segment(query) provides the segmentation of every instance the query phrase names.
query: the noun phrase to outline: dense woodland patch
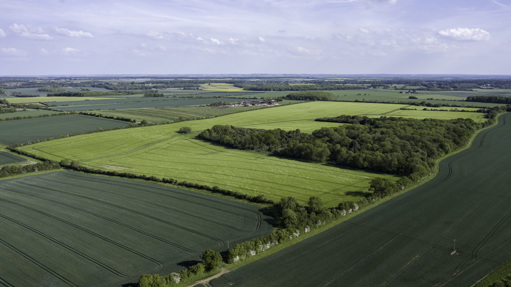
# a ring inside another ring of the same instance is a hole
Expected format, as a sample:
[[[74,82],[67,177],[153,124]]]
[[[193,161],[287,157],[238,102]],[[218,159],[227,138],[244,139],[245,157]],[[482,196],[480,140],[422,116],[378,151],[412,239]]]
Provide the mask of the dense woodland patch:
[[[200,133],[199,138],[212,142],[234,148],[246,150],[254,150],[284,157],[317,162],[331,163],[339,166],[413,177],[421,177],[429,173],[434,166],[434,160],[451,152],[467,144],[470,138],[480,126],[471,119],[442,120],[430,119],[421,120],[413,119],[383,117],[375,119],[357,116],[341,116],[333,118],[323,118],[318,120],[323,121],[345,123],[350,124],[332,128],[322,128],[310,134],[303,133],[299,130],[285,131],[280,129],[268,130],[241,128],[228,125],[217,125]]]

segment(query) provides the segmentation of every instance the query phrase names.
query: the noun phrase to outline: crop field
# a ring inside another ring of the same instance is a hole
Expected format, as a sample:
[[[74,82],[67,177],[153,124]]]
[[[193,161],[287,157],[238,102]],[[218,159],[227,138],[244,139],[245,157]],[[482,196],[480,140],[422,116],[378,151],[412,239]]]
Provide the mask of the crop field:
[[[160,272],[164,274],[181,269],[178,265],[191,260],[199,260],[198,255],[205,249],[210,248],[221,251],[236,243],[269,233],[272,228],[256,207],[202,194],[193,193],[162,185],[96,176],[66,171],[57,172],[0,181],[0,257],[8,260],[0,260],[0,282],[9,286],[91,286],[100,285],[119,286],[123,284],[136,282],[140,274]]]
[[[0,165],[12,164],[19,163],[27,161],[28,160],[24,158],[5,151],[0,151]]]
[[[433,180],[418,188],[384,203],[322,233],[256,262],[231,272],[211,282],[212,286],[414,286],[471,286],[501,264],[507,261],[511,253],[511,212],[509,208],[511,202],[511,189],[508,171],[511,167],[511,155],[508,151],[511,140],[511,113],[503,116],[498,126],[480,133],[470,148],[442,161],[439,174]]]
[[[44,117],[40,118],[0,122],[0,128],[1,132],[0,139],[0,144],[10,145],[27,143],[46,139],[78,134],[107,129],[121,128],[129,126],[129,122],[118,121],[80,115],[67,115],[63,116]]]
[[[47,110],[38,110],[40,109],[30,110],[28,109],[24,111],[19,111],[12,113],[0,113],[0,120],[12,119],[16,118],[31,117],[43,116],[48,115],[54,115],[59,113],[59,112]]]
[[[234,85],[226,83],[211,83],[207,84],[202,84],[201,86],[203,90],[210,91],[223,91],[232,92],[245,91],[241,88],[235,87]]]
[[[451,91],[441,91],[437,92],[433,91],[420,91],[416,94],[407,94],[400,90],[369,89],[367,90],[342,90],[328,91],[335,95],[334,100],[339,101],[356,101],[379,102],[413,103],[419,103],[424,101],[433,104],[464,106],[492,107],[497,105],[490,103],[484,103],[466,102],[465,100],[467,96],[481,95],[492,95],[483,92],[483,91],[468,92]],[[500,89],[500,93],[494,92],[495,95],[507,94]],[[418,98],[416,99],[409,99],[410,95]]]
[[[159,123],[166,123],[185,120],[191,120],[202,119],[221,116],[234,113],[243,112],[259,109],[262,107],[238,107],[222,108],[207,106],[188,106],[184,107],[164,108],[124,109],[126,110],[104,110],[98,111],[99,114],[107,116],[120,117],[134,119],[138,122],[145,120],[150,124]]]
[[[55,97],[15,97],[13,98],[6,98],[7,101],[12,104],[36,103],[44,102],[46,103],[61,102],[69,102],[94,100],[103,99],[110,99],[110,97]]]
[[[355,199],[351,194],[367,190],[370,179],[382,175],[352,170],[346,170],[331,166],[278,158],[258,153],[225,148],[194,139],[199,132],[216,124],[229,124],[243,127],[297,129],[310,132],[324,126],[337,126],[338,124],[313,121],[318,117],[333,116],[344,114],[375,116],[390,115],[400,112],[405,105],[317,102],[284,106],[228,115],[216,118],[165,125],[114,131],[91,135],[86,135],[62,139],[23,147],[22,150],[55,160],[68,159],[75,160],[89,167],[104,169],[111,167],[120,168],[127,172],[170,178],[234,190],[252,195],[263,195],[268,198],[278,200],[282,197],[293,196],[303,203],[311,196],[320,196],[329,207],[335,205],[341,201]],[[482,120],[482,113],[440,112],[448,117],[472,117],[476,120]],[[405,111],[408,117],[423,116],[433,112],[421,111]],[[182,135],[176,132],[182,127],[191,127],[192,134]]]
[[[56,106],[52,108],[64,111],[81,111],[98,110],[121,109],[149,108],[168,107],[192,106],[195,105],[207,105],[219,102],[236,102],[243,101],[243,99],[233,98],[183,98],[164,98],[137,98],[134,101],[131,97],[127,102],[119,102],[97,103],[93,104],[86,102],[81,102],[81,104],[77,104],[62,106]]]

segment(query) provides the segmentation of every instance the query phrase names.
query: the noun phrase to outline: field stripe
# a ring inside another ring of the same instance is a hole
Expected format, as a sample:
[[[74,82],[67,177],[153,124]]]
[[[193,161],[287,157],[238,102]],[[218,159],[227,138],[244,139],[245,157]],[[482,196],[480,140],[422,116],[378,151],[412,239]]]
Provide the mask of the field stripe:
[[[74,248],[63,242],[39,230],[10,217],[0,213],[0,217],[1,217],[18,225],[23,227],[28,230],[41,236],[52,242],[53,242],[62,247],[82,257],[103,268],[107,270],[120,277],[126,277],[126,275],[103,263]],[[23,207],[25,206],[19,205]]]
[[[66,284],[66,285],[76,287],[78,286],[63,276],[53,270],[35,259],[30,256],[19,249],[0,238],[0,244],[2,244],[16,253],[23,257],[29,261],[55,277]]]
[[[136,232],[152,238],[175,247],[187,252],[192,253],[196,251],[183,246],[156,235],[147,232],[134,227],[130,225],[114,219],[95,213],[83,208],[78,207],[78,206],[65,203],[55,200],[49,199],[43,196],[32,194],[26,193],[20,190],[15,192],[19,194],[23,194],[27,196],[34,197],[46,201],[51,202],[65,206],[91,215],[113,223],[124,227]],[[8,191],[13,192],[15,191],[6,189]]]
[[[179,195],[188,197],[193,199],[189,200],[175,195],[173,191],[179,191],[177,189],[170,190],[156,184],[151,188],[159,191],[147,190],[143,190],[145,192],[164,197],[166,197],[185,202],[190,203],[196,206],[200,206],[209,209],[215,209],[215,211],[220,211],[232,215],[247,218],[243,215],[232,211],[222,209],[222,210],[211,207],[211,201],[214,201],[217,205],[226,206],[240,210],[255,216],[255,225],[260,225],[262,220],[260,213],[256,211],[248,209],[244,206],[240,206],[231,202],[221,201],[214,197],[208,199],[201,195],[198,195],[193,192],[180,191],[180,192]],[[164,205],[151,201],[143,200],[143,198],[128,196],[122,192],[118,192],[113,189],[108,192],[130,199],[134,199],[170,210],[175,211],[205,221],[211,222],[223,226],[231,228],[238,231],[243,231],[239,228],[225,224],[216,220],[212,220],[207,218],[201,217],[187,211]],[[133,186],[139,184],[140,188],[144,189],[145,186],[135,181],[127,181],[123,180],[121,181],[116,181],[114,186],[125,186],[129,188],[133,188]],[[94,181],[110,185],[112,184],[111,180],[107,180],[101,177],[91,176],[86,182]],[[70,177],[75,176],[79,180],[83,180],[83,176],[75,173],[70,173]],[[44,181],[61,184],[60,182],[53,181],[45,178]],[[79,187],[83,187],[77,184],[67,183],[65,184]],[[103,192],[103,190],[95,189],[97,191]],[[206,203],[199,203],[198,200],[199,200]],[[89,187],[90,190],[94,188]]]
[[[229,224],[224,223],[220,221],[211,219],[196,215],[195,213],[189,212],[183,209],[180,209],[148,200],[144,200],[144,198],[136,197],[129,196],[122,192],[118,192],[114,190],[115,191],[109,191],[109,193],[118,195],[118,196],[131,199],[135,199],[142,202],[148,203],[155,206],[161,207],[167,210],[176,211],[187,216],[195,218],[229,228],[238,231],[243,231],[242,229]],[[149,190],[144,192],[153,194],[164,197],[169,197],[180,201],[184,201],[199,206],[210,208],[210,206],[206,204],[201,204],[196,201],[188,200],[184,200],[181,198],[174,196],[170,196],[171,192],[157,192]],[[257,218],[261,216],[258,212],[249,210],[245,208],[239,207],[238,208],[248,213],[252,213]],[[132,188],[133,183],[116,182],[116,186],[124,185],[128,187]],[[221,210],[222,212],[237,216],[240,216],[240,214],[226,210]],[[103,190],[93,189],[97,191],[101,191]],[[76,186],[81,186],[79,185],[73,185]]]
[[[185,231],[216,241],[220,248],[225,246],[225,242],[220,239],[198,231],[160,218],[137,211],[129,208],[106,201],[87,196],[64,191],[51,188],[46,188],[46,189],[65,194],[73,196],[87,199],[92,201],[99,202],[112,207],[127,211],[134,214],[160,222],[167,225],[172,226]],[[163,265],[159,261],[144,255],[133,250],[136,254],[149,260],[159,265]],[[105,238],[106,239],[117,245],[118,243]],[[28,184],[26,185],[32,186],[39,187],[36,185]],[[104,237],[98,234],[97,234],[98,237]]]
[[[4,279],[0,277],[0,285],[7,287],[15,287],[15,286],[11,284]]]
[[[0,199],[0,201],[4,201],[27,209],[54,219],[68,225],[87,233],[128,251],[141,257],[158,265],[160,269],[163,265],[161,262],[155,259],[133,249],[95,232],[80,226],[64,219],[58,217],[46,212],[42,211],[36,209],[10,200],[4,199]],[[126,275],[103,263],[102,263],[87,255],[56,239],[34,228],[29,226],[9,217],[0,214],[1,216],[18,224],[48,239],[58,244],[71,251],[72,251],[98,265],[121,277],[126,277]]]

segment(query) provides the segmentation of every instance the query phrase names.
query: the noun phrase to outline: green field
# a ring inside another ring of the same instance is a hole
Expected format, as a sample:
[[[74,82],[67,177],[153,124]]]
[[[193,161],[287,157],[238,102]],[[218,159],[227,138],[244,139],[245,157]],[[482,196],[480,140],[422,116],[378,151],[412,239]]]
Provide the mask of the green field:
[[[27,160],[27,159],[13,154],[8,152],[2,151],[0,151],[0,165],[4,165],[11,164],[26,162]]]
[[[506,113],[498,126],[480,133],[470,148],[441,161],[439,174],[431,181],[420,187],[364,212],[324,232],[258,261],[231,272],[211,282],[212,286],[422,286],[471,286],[503,263],[508,261],[511,253],[511,212],[509,208],[511,201],[511,189],[508,172],[511,167],[511,155],[508,151],[511,140],[511,113]]]
[[[7,101],[12,104],[34,103],[45,102],[56,102],[77,101],[97,100],[100,99],[111,99],[107,97],[52,97],[16,97],[14,98],[6,98]]]
[[[194,139],[199,132],[216,124],[229,124],[243,127],[297,129],[309,132],[324,126],[337,126],[338,124],[313,121],[319,117],[330,117],[345,114],[375,116],[390,116],[401,113],[408,117],[425,117],[429,115],[447,118],[471,117],[478,121],[483,119],[483,114],[477,113],[414,111],[404,111],[400,110],[404,105],[322,102],[310,102],[229,115],[216,118],[165,125],[114,131],[67,138],[23,147],[22,150],[54,160],[70,159],[92,168],[109,169],[174,179],[224,188],[253,195],[261,195],[277,201],[282,197],[293,196],[304,204],[310,196],[320,196],[327,205],[332,206],[344,200],[356,200],[353,194],[367,191],[370,179],[382,175],[360,171],[342,169],[326,165],[277,158],[258,153],[229,149]],[[176,132],[182,127],[191,127],[192,134],[182,135]]]
[[[244,89],[242,88],[235,87],[234,85],[226,83],[210,83],[208,84],[201,84],[201,86],[202,90],[209,91],[218,91],[237,92],[244,91]]]
[[[244,112],[259,109],[262,107],[240,107],[222,108],[207,106],[189,106],[185,107],[163,108],[122,109],[97,111],[97,113],[106,116],[121,117],[133,119],[139,122],[145,119],[149,124],[175,122],[177,121],[202,119],[220,116],[235,113]]]
[[[10,145],[27,143],[47,139],[97,131],[109,129],[120,128],[129,126],[129,122],[118,121],[80,115],[67,115],[63,116],[58,116],[37,118],[12,121],[6,121],[0,122],[0,128],[1,132],[0,141],[1,144]]]
[[[34,117],[59,114],[59,112],[47,110],[39,110],[35,109],[37,110],[29,110],[19,111],[12,113],[0,113],[0,120],[12,119],[17,118]]]
[[[103,177],[65,171],[57,172],[0,181],[0,266],[0,283],[10,286],[119,286],[123,284],[136,282],[140,274],[160,272],[164,274],[182,269],[181,263],[199,259],[199,255],[204,249],[211,248],[221,251],[238,242],[269,233],[272,228],[256,207],[156,184]]]

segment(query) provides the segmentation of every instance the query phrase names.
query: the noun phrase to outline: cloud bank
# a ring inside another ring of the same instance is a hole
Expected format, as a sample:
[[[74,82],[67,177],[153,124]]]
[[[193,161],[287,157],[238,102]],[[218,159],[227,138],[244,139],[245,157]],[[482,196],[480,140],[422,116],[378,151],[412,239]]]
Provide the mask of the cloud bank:
[[[491,37],[490,33],[482,29],[478,28],[455,28],[449,29],[439,31],[438,34],[444,37],[462,41],[485,41],[490,39]]]

